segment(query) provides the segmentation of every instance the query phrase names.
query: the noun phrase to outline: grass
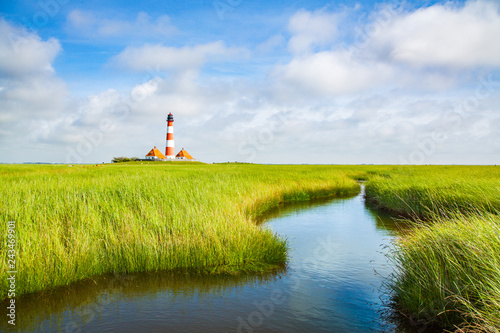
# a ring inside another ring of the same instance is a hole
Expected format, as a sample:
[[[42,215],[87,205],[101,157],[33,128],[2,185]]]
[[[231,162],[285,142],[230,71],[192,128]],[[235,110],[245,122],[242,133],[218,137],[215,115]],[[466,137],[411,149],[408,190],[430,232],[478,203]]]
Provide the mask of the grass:
[[[385,209],[402,216],[420,219],[431,219],[437,217],[450,217],[457,213],[468,215],[480,212],[490,212],[494,213],[500,211],[500,167],[490,166],[406,166],[402,167],[394,167],[389,170],[372,171],[366,189],[366,194],[369,199],[380,208]]]
[[[220,272],[261,271],[284,264],[287,259],[287,242],[265,228],[258,227],[254,221],[265,211],[278,204],[324,196],[356,194],[360,187],[341,170],[324,166],[281,166],[180,164],[170,163],[137,163],[97,166],[52,166],[6,165],[0,166],[0,211],[3,221],[16,221],[18,272],[16,286],[16,295],[38,291],[69,284],[86,278],[112,272],[135,272],[169,270],[180,268],[203,272]],[[3,260],[0,269],[0,294],[7,295],[7,262]],[[7,232],[0,233],[0,243],[6,244]],[[5,258],[7,249],[2,246],[0,255]]]
[[[500,332],[500,215],[500,167],[490,166],[423,166],[419,167],[396,167],[389,172],[373,172],[365,189],[368,199],[379,207],[416,221],[416,228],[410,233],[402,237],[390,255],[398,271],[389,285],[394,294],[397,308],[406,315],[418,320],[450,330],[484,332]]]
[[[399,273],[391,286],[396,293],[397,305],[406,313],[413,314],[418,319],[423,319],[430,324],[438,324],[447,329],[468,331],[499,332],[500,325],[500,216],[491,214],[479,216],[459,216],[450,220],[437,219],[434,224],[421,226],[412,236],[402,239],[393,255]]]

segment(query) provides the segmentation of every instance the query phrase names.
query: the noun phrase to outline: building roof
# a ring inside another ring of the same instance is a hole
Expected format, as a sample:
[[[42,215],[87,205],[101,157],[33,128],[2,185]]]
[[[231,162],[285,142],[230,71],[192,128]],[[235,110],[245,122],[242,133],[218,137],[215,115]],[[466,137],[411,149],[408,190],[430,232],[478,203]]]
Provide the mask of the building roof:
[[[158,150],[156,146],[154,146],[154,148],[145,156],[147,157],[151,156],[156,157],[160,159],[165,159],[166,157]]]
[[[193,158],[183,147],[182,150],[175,156],[178,157],[184,157],[188,159],[193,159]]]

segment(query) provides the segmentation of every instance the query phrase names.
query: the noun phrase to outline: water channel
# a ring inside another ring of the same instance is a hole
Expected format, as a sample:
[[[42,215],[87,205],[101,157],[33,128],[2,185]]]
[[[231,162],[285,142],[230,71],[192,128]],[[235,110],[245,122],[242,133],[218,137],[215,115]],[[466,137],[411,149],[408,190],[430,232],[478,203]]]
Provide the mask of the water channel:
[[[267,215],[262,227],[267,228],[288,239],[290,246],[290,262],[286,268],[263,275],[205,276],[171,272],[124,275],[116,274],[58,289],[50,294],[30,295],[19,298],[17,328],[21,332],[350,332],[405,332],[384,319],[385,302],[388,296],[380,290],[384,280],[393,270],[385,255],[386,247],[397,234],[398,227],[393,220],[365,206],[363,194],[354,197],[295,204],[277,208]]]

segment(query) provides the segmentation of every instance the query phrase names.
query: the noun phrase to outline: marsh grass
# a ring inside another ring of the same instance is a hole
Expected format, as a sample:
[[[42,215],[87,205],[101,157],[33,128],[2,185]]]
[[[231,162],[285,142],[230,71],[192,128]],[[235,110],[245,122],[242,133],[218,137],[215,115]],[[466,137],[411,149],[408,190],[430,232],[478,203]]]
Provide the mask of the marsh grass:
[[[397,308],[406,315],[431,325],[437,325],[449,330],[483,332],[500,332],[500,215],[500,168],[493,166],[423,166],[419,167],[400,167],[385,175],[375,172],[369,179],[366,189],[367,199],[379,207],[414,220],[416,225],[413,231],[402,236],[389,255],[398,271],[389,285],[395,297]]]
[[[320,196],[356,194],[360,187],[343,172],[330,167],[314,166],[282,166],[228,165],[129,163],[101,166],[50,166],[16,165],[0,166],[0,211],[3,221],[16,221],[18,273],[16,287],[17,295],[69,284],[93,276],[115,272],[127,273],[179,269],[187,269],[194,272],[215,273],[259,272],[281,265],[287,261],[287,242],[267,229],[258,227],[255,222],[256,217],[272,207],[285,202],[304,200]],[[0,268],[0,292],[5,298],[7,287],[7,261],[2,261]],[[7,233],[0,234],[0,242],[5,245]],[[2,247],[0,255],[6,258],[6,248]]]
[[[476,330],[491,332],[498,332],[500,324],[500,216],[491,214],[469,216],[457,216],[449,220],[435,219],[433,224],[424,224],[409,237],[401,239],[392,255],[398,272],[391,286],[395,293],[398,306],[406,313],[416,314],[417,319],[423,319],[430,323],[437,323],[448,329]]]
[[[495,213],[500,211],[500,167],[494,166],[403,166],[395,167],[389,171],[372,171],[366,187],[366,195],[369,200],[380,208],[388,210],[399,215],[416,219],[428,220],[437,216],[446,218],[451,217],[458,212],[467,215],[485,212]]]

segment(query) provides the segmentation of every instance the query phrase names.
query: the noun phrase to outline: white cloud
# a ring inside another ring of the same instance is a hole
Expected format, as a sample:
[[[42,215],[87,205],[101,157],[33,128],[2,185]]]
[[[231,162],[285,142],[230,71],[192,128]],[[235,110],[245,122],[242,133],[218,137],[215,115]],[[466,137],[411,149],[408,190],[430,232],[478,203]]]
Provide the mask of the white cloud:
[[[303,57],[296,57],[287,65],[278,67],[275,72],[279,82],[283,81],[286,82],[285,88],[290,88],[295,91],[301,91],[315,95],[348,94],[376,86],[380,86],[387,82],[393,75],[393,68],[383,63],[371,62],[350,62],[341,52],[324,51]]]
[[[290,39],[288,45],[289,50],[293,53],[306,53],[311,52],[314,46],[324,46],[330,44],[336,35],[338,22],[337,15],[320,11],[310,12],[305,10],[301,10],[291,17],[289,21],[288,28],[293,35]]]
[[[66,100],[69,95],[64,82],[55,75],[52,65],[54,59],[61,49],[59,42],[54,39],[43,41],[39,36],[29,32],[22,28],[14,26],[0,18],[0,84],[1,88],[0,93],[0,138],[2,145],[16,149],[28,146],[32,147],[36,143],[31,141],[35,132],[39,130],[43,120],[55,118],[66,106]]]
[[[4,75],[12,75],[10,76],[41,74],[49,72],[53,72],[52,63],[54,59],[61,50],[60,42],[53,38],[43,42],[40,37],[27,31],[23,28],[13,26],[0,17],[0,73]]]
[[[206,98],[209,93],[207,88],[204,92],[197,83],[198,73],[191,71],[185,71],[166,80],[165,79],[155,78],[144,84],[134,87],[132,91],[132,96],[136,95],[141,97],[138,104],[135,108],[141,117],[148,116],[157,116],[162,117],[171,112],[175,114],[190,115],[198,114],[211,104]]]
[[[79,10],[74,10],[69,13],[67,18],[68,26],[72,31],[76,33],[94,37],[97,35],[103,37],[115,37],[119,36],[134,37],[161,37],[170,36],[176,33],[177,29],[171,24],[170,19],[167,15],[161,15],[155,21],[145,12],[139,12],[135,20],[131,21],[115,19],[102,18],[92,12]]]
[[[491,1],[480,0],[467,2],[461,7],[451,1],[443,5],[438,4],[409,13],[403,13],[380,31],[373,39],[375,51],[384,52],[388,55],[388,60],[419,66],[469,67],[486,66],[500,66],[500,45],[499,41],[500,31],[500,3]]]
[[[290,18],[289,27],[293,34],[289,41],[289,48],[293,57],[287,64],[277,66],[273,72],[278,90],[293,96],[302,93],[322,96],[372,92],[376,90],[398,88],[438,91],[455,87],[476,76],[473,71],[485,67],[491,69],[500,68],[500,44],[497,39],[500,34],[500,4],[483,0],[466,2],[462,7],[452,3],[438,4],[411,12],[396,10],[387,6],[371,15],[372,21],[361,23],[354,29],[347,24],[348,31],[339,30],[337,38],[351,41],[349,45],[341,42],[326,49],[314,51],[311,46],[320,42],[329,46],[336,35],[327,33],[335,30],[335,24],[341,27],[343,22],[335,22],[344,15],[327,14],[323,12],[307,12],[302,10]],[[352,37],[351,29],[362,35]],[[323,31],[323,34],[315,34],[314,31]]]
[[[322,96],[350,94],[368,90],[374,87],[381,87],[392,80],[397,70],[391,64],[380,61],[375,57],[368,57],[352,51],[355,47],[351,44],[350,48],[341,50],[333,44],[341,31],[337,31],[337,26],[342,24],[340,17],[344,15],[320,11],[310,12],[301,10],[290,18],[288,27],[292,35],[288,43],[288,47],[293,57],[287,64],[276,66],[272,73],[275,83],[275,88],[284,99],[290,98],[294,100],[298,96]],[[322,46],[319,50],[315,50],[315,46]]]

